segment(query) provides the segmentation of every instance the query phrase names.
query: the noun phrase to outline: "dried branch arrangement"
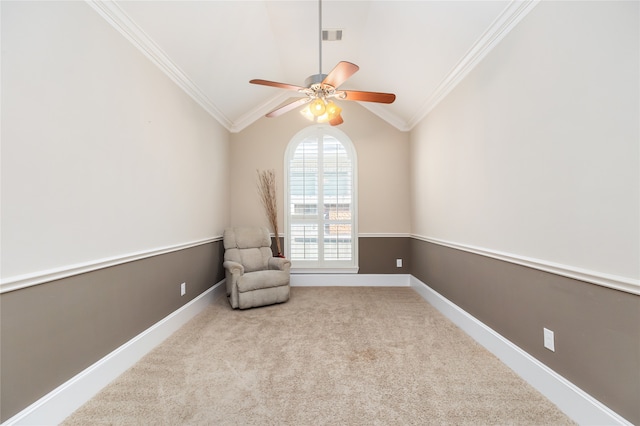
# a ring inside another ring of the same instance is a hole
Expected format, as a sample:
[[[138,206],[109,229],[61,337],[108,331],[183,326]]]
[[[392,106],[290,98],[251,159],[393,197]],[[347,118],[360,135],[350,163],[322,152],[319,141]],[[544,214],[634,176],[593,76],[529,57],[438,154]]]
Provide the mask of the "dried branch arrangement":
[[[278,256],[282,256],[278,228],[277,203],[276,180],[274,170],[266,170],[262,171],[258,170],[258,191],[269,222],[274,232],[278,254]]]

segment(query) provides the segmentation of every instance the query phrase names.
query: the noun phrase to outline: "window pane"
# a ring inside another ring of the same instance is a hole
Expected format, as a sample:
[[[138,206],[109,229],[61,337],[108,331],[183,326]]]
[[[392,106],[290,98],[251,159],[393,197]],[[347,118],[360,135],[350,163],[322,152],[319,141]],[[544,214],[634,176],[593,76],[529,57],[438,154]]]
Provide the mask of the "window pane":
[[[325,234],[324,241],[324,260],[350,260],[352,256],[352,248],[351,223],[335,222],[329,225],[331,230],[329,234]]]
[[[292,260],[318,260],[318,228],[317,224],[291,224],[290,228],[291,238],[291,251],[290,255]]]
[[[317,215],[317,204],[293,204],[292,202],[293,211],[291,212],[295,215]]]
[[[290,210],[291,214],[307,216],[308,215],[317,216],[318,186],[318,143],[316,138],[307,138],[299,144],[294,154],[289,163],[289,178]]]
[[[334,198],[339,197],[346,199],[351,199],[352,166],[350,159],[343,145],[333,137],[324,137],[323,162],[323,185],[325,197],[330,197]],[[325,202],[329,200],[325,198]]]

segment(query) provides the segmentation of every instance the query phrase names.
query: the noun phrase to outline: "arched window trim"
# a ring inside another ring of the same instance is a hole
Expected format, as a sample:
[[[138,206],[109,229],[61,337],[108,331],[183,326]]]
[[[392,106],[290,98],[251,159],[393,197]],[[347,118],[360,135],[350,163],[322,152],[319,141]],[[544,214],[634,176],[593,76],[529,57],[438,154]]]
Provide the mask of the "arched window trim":
[[[358,208],[357,204],[358,178],[357,157],[355,148],[351,140],[345,133],[338,129],[325,124],[320,125],[316,124],[305,128],[294,135],[287,146],[284,157],[284,188],[285,192],[284,219],[284,228],[286,233],[284,241],[285,256],[291,260],[291,247],[290,240],[291,232],[290,225],[292,220],[290,208],[291,202],[291,194],[289,182],[289,163],[297,148],[305,139],[311,136],[318,136],[329,135],[338,140],[344,147],[351,161],[352,169],[352,189],[351,193],[352,233],[352,259],[348,264],[336,265],[343,262],[325,262],[314,266],[306,262],[297,262],[292,259],[292,272],[299,273],[358,273]]]

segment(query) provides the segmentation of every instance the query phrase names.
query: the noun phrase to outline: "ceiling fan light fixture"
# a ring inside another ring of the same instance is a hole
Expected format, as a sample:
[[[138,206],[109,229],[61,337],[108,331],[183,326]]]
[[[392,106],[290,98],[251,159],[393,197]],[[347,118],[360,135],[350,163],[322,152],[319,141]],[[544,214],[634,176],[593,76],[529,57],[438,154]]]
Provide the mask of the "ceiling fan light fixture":
[[[316,122],[321,123],[326,123],[331,121],[340,115],[342,109],[333,102],[329,101],[326,105],[326,112],[322,115],[317,118]]]
[[[327,103],[326,108],[326,113],[328,116],[329,120],[333,119],[341,113],[342,109],[337,105],[333,102],[331,101]]]
[[[342,109],[332,101],[327,102],[321,98],[317,98],[300,111],[303,116],[310,121],[318,123],[326,123],[340,116]],[[322,103],[322,108],[324,108],[324,112],[321,114],[317,114],[316,110],[314,110],[314,104],[319,104]]]
[[[313,115],[310,108],[310,105],[306,105],[303,109],[300,110],[301,115],[310,121],[314,121],[316,120],[316,116]]]
[[[324,100],[320,98],[317,98],[311,102],[309,106],[311,112],[315,117],[319,117],[325,114],[326,109],[326,105]]]

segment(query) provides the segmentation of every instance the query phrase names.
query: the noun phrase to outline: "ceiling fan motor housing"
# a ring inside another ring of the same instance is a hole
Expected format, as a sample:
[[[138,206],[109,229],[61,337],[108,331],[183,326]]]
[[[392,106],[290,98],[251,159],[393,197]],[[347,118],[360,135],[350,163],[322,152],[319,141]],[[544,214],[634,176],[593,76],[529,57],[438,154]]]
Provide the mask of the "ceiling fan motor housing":
[[[325,74],[316,74],[309,76],[305,81],[305,86],[310,89],[312,85],[316,84],[320,84],[325,79],[327,75]]]

